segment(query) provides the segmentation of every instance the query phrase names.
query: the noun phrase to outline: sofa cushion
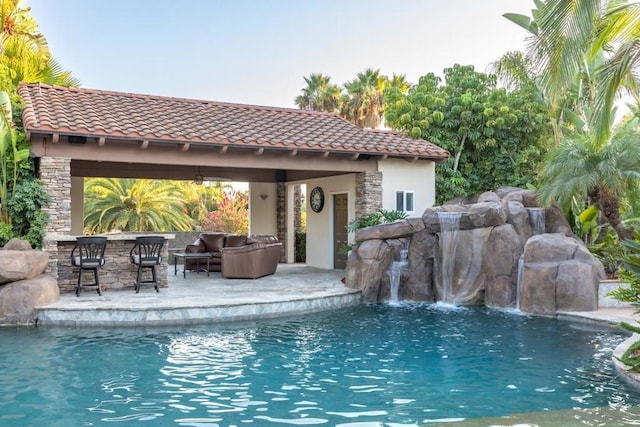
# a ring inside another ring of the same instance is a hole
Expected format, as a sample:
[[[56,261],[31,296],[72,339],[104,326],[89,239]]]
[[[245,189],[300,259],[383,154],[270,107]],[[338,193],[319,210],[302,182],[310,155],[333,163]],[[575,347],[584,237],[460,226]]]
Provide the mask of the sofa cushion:
[[[222,233],[204,233],[199,237],[204,243],[206,247],[206,251],[211,253],[218,252],[224,247],[224,242],[226,234]]]
[[[247,236],[245,235],[227,235],[225,239],[224,247],[236,247],[243,246],[247,244]]]
[[[187,253],[202,253],[207,252],[206,246],[205,245],[203,241],[199,238],[192,244],[190,244],[186,246],[185,251]]]
[[[262,243],[268,244],[272,243],[276,243],[279,241],[278,240],[275,236],[271,235],[252,235],[247,238],[247,244]]]

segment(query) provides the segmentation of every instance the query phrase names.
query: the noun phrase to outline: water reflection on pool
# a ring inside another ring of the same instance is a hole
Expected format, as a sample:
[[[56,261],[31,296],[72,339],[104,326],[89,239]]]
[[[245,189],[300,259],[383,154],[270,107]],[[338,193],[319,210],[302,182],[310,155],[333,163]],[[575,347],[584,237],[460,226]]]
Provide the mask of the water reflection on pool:
[[[200,426],[257,425],[298,425],[389,426],[448,422],[532,412],[573,411],[577,414],[596,407],[607,407],[607,415],[592,417],[594,423],[607,423],[612,414],[623,414],[640,402],[640,394],[617,378],[610,359],[613,348],[625,338],[614,330],[545,318],[535,318],[483,308],[452,309],[429,305],[365,305],[355,308],[283,319],[236,324],[162,328],[92,329],[0,329],[0,425],[67,425],[133,424]]]

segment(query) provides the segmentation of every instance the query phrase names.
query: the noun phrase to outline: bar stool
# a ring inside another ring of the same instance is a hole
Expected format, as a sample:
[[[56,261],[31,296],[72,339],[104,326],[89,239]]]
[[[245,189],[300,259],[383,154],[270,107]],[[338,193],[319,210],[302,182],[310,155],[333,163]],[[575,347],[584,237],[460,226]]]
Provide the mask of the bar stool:
[[[130,253],[130,261],[137,266],[137,277],[135,285],[135,290],[138,294],[141,285],[153,285],[156,292],[159,292],[157,279],[156,266],[162,262],[161,251],[165,241],[165,237],[155,236],[142,236],[136,238],[136,242]],[[151,270],[151,279],[142,280],[143,272],[145,268]]]
[[[71,253],[71,261],[72,265],[79,268],[78,279],[76,290],[76,296],[79,296],[80,291],[83,286],[96,286],[98,294],[102,296],[98,273],[98,269],[105,264],[104,254],[106,246],[107,237],[88,236],[86,237],[78,237],[75,245]],[[83,272],[86,270],[92,270],[94,274],[94,283],[87,284],[83,284]]]

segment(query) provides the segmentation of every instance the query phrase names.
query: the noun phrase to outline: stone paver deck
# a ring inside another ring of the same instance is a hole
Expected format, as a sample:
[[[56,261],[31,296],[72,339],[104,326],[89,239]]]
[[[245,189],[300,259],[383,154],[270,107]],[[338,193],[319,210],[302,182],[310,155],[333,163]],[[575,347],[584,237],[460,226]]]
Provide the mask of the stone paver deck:
[[[271,317],[333,309],[360,304],[360,292],[345,287],[341,281],[345,271],[316,269],[299,264],[279,264],[276,274],[257,279],[223,279],[221,274],[212,272],[209,277],[204,273],[187,272],[185,279],[180,269],[175,276],[171,265],[169,269],[169,287],[160,289],[159,294],[151,287],[143,287],[138,295],[132,290],[107,290],[99,297],[94,288],[87,288],[77,297],[73,294],[63,294],[57,303],[38,308],[38,325],[91,326],[117,326],[187,324]]]

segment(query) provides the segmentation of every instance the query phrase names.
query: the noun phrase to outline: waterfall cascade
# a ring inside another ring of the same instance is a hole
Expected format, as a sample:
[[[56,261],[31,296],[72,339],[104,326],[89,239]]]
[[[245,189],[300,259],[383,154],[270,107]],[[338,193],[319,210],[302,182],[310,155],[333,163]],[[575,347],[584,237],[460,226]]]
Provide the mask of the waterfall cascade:
[[[441,259],[442,275],[442,290],[441,301],[448,303],[455,303],[453,284],[455,261],[457,240],[457,236],[461,214],[457,212],[438,212],[438,218],[440,226],[440,246],[442,253]]]
[[[515,309],[519,311],[520,310],[520,306],[521,284],[524,264],[524,255],[519,256],[517,274],[516,299],[516,304]]]
[[[389,304],[398,304],[398,293],[400,282],[401,277],[403,270],[408,269],[408,263],[407,259],[408,253],[408,249],[404,248],[400,251],[400,261],[394,261],[390,267],[387,271],[387,273],[390,279],[390,295]]]
[[[545,230],[545,212],[543,208],[527,208],[529,215],[529,219],[532,229],[533,235],[544,234]]]

